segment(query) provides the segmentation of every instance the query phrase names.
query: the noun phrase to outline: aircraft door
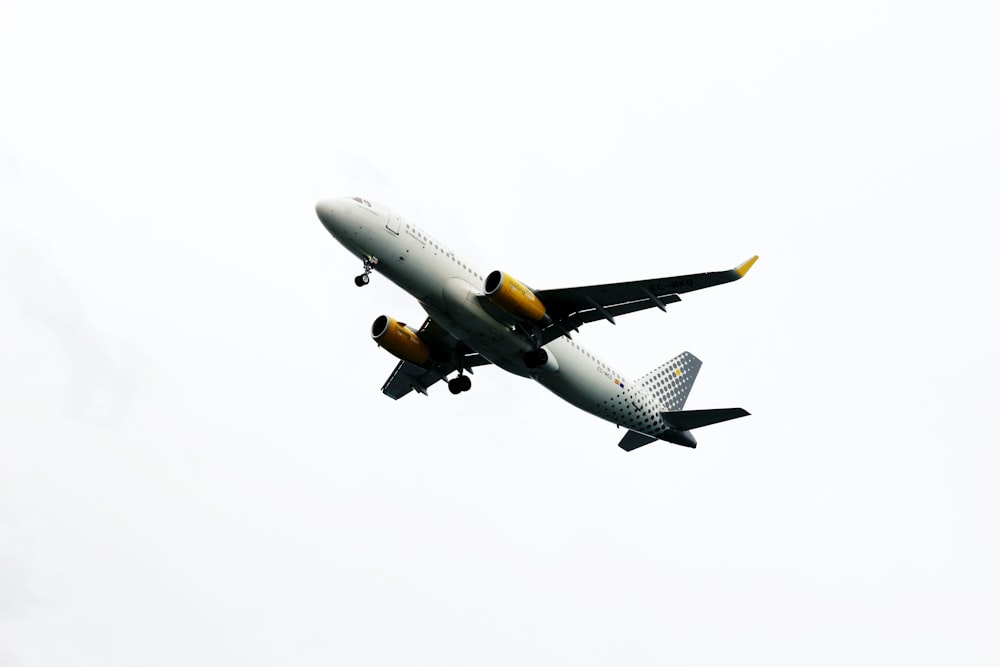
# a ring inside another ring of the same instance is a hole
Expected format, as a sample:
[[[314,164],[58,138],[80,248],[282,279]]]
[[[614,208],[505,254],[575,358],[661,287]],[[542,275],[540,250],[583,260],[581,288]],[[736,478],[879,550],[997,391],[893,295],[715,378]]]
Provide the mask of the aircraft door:
[[[387,211],[387,218],[386,229],[397,236],[400,232],[401,222],[401,217],[391,209]]]

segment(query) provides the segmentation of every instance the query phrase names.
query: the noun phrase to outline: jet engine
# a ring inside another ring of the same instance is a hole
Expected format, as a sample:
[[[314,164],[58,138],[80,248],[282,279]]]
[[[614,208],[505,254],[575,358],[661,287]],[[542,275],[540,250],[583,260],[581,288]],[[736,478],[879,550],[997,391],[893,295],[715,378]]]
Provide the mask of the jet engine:
[[[485,280],[485,294],[491,302],[509,314],[521,319],[533,322],[545,322],[549,320],[547,316],[545,307],[537,296],[524,284],[505,273],[497,270],[490,273]]]
[[[377,318],[372,325],[371,330],[372,337],[379,346],[385,349],[398,358],[402,360],[422,366],[426,365],[431,353],[429,347],[414,331],[405,324],[397,321],[390,317],[383,315]]]

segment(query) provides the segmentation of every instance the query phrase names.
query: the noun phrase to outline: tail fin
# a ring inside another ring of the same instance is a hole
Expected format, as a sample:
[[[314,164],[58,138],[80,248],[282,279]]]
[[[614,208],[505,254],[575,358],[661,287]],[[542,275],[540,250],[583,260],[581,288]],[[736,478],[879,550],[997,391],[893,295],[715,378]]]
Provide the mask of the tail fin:
[[[696,447],[697,443],[690,431],[702,427],[749,415],[743,408],[732,408],[697,410],[682,410],[703,362],[688,352],[684,352],[638,380],[641,385],[652,394],[664,409],[660,413],[668,428],[657,432],[656,437],[629,430],[618,446],[627,451],[632,451],[658,439],[691,448]],[[752,259],[746,266],[753,263]]]
[[[683,408],[701,366],[702,362],[689,352],[685,351],[640,379],[638,384],[647,388],[667,411],[679,411]]]

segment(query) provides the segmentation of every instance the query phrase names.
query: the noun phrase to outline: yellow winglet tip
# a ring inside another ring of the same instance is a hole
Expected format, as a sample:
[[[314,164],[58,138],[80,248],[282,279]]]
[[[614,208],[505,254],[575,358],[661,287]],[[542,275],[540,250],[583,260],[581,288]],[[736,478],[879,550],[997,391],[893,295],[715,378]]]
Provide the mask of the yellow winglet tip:
[[[746,274],[757,260],[760,256],[755,255],[749,259],[735,269],[735,270],[741,278],[746,275]]]

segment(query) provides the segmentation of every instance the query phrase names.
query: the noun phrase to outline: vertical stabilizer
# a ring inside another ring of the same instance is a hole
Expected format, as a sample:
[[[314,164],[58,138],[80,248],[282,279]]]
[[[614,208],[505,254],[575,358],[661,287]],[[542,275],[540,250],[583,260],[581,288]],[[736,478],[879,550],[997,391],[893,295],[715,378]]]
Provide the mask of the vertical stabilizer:
[[[639,383],[657,399],[665,411],[675,411],[682,410],[701,366],[702,362],[689,352],[685,352],[672,359],[640,379]]]

